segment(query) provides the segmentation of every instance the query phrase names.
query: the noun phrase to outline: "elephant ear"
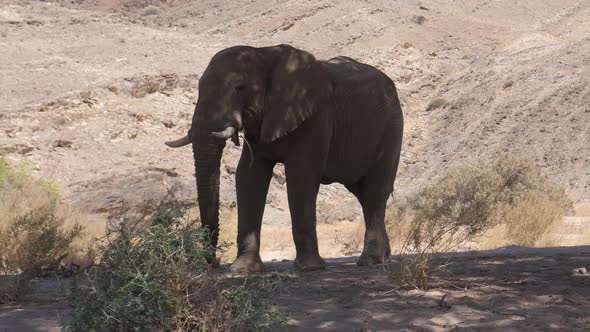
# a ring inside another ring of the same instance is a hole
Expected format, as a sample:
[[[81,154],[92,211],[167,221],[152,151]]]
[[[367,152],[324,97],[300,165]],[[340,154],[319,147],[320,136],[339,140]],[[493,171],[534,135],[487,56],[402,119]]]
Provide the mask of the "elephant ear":
[[[293,131],[304,121],[317,112],[321,111],[322,105],[327,105],[330,99],[332,84],[321,65],[310,53],[296,49],[287,45],[279,45],[268,49],[271,53],[273,63],[269,79],[264,107],[265,111],[261,126],[260,139],[264,142],[271,142]]]

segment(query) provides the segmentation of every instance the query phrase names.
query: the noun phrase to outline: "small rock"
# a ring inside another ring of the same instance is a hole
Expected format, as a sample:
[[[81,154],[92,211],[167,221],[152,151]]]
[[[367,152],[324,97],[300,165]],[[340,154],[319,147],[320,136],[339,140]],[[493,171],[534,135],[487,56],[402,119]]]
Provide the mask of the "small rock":
[[[173,121],[169,120],[162,122],[165,127],[170,129],[171,128],[175,127],[175,123]]]
[[[7,154],[12,153],[17,151],[17,147],[15,146],[0,146],[0,155],[5,154]]]
[[[439,304],[439,308],[449,309],[456,303],[460,302],[464,300],[465,296],[460,296],[454,295],[451,293],[445,293],[441,298]]]
[[[5,130],[6,135],[10,138],[15,138],[18,132],[19,132],[23,129],[20,127],[16,127],[18,128],[10,128]]]
[[[426,20],[425,16],[421,15],[416,15],[411,18],[411,20],[412,22],[419,25],[422,25]]]
[[[57,147],[62,148],[71,148],[73,143],[72,141],[64,140],[59,140],[55,141],[53,146],[57,148]]]
[[[22,155],[25,155],[33,151],[34,149],[35,148],[31,146],[28,146],[24,147],[18,150],[18,153]]]
[[[111,85],[112,86],[108,86],[107,89],[111,92],[115,94],[119,94],[119,88],[117,86]]]
[[[96,102],[96,99],[82,99],[82,103],[84,103],[88,105],[88,107],[92,108]]]

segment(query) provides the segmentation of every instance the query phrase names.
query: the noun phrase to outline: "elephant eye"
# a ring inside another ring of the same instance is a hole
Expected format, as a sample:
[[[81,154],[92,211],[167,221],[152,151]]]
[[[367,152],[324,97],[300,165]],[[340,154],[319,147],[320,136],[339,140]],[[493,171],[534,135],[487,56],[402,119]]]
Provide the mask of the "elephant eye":
[[[241,84],[239,86],[238,84],[235,88],[236,91],[241,91],[245,89],[245,85]]]

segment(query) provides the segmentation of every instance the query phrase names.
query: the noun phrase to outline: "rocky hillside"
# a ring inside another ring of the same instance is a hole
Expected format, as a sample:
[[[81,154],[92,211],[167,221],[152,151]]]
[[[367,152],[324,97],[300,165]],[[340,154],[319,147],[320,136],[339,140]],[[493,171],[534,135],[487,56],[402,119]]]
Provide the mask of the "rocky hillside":
[[[398,87],[406,118],[405,142],[396,190],[402,194],[418,189],[452,165],[494,158],[508,153],[533,160],[564,186],[577,201],[590,201],[590,2],[581,0],[471,1],[462,5],[452,0],[390,1],[253,0],[244,4],[232,1],[197,0],[191,1],[81,0],[56,3],[18,0],[7,0],[0,5],[0,152],[12,160],[30,161],[40,175],[58,182],[70,202],[99,214],[117,208],[123,200],[135,201],[163,194],[168,187],[178,187],[183,198],[195,199],[191,153],[189,149],[167,150],[162,142],[186,133],[196,96],[196,83],[212,54],[234,44],[265,45],[288,43],[307,50],[324,59],[345,54],[379,67],[393,78]],[[360,213],[354,199],[340,185],[322,186],[320,219],[349,219]],[[289,222],[283,173],[278,168],[269,195],[266,222]],[[227,148],[222,169],[222,199],[225,205],[234,205],[233,174],[240,147]],[[160,14],[144,16],[142,8],[148,4],[160,5]]]

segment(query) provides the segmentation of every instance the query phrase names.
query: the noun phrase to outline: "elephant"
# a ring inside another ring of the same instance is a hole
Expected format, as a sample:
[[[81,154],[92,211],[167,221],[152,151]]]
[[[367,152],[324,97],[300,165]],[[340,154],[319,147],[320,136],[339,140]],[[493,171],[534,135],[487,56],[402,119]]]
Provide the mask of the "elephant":
[[[212,247],[217,246],[219,227],[219,193],[221,156],[228,139],[239,145],[239,131],[245,142],[235,175],[238,216],[237,257],[231,266],[231,272],[248,273],[262,272],[264,267],[259,253],[262,218],[273,169],[278,162],[284,165],[293,239],[296,247],[295,267],[305,270],[323,269],[327,263],[319,254],[316,227],[316,201],[320,184],[341,183],[356,197],[362,206],[365,228],[363,251],[357,262],[361,266],[380,264],[390,255],[390,245],[384,221],[387,199],[392,193],[400,156],[403,132],[403,115],[394,82],[385,74],[374,67],[343,56],[320,61],[308,52],[282,44],[268,47],[234,46],[220,51],[213,56],[198,82],[198,96],[190,129],[185,137],[165,143],[172,148],[192,144],[198,200],[202,225],[209,228]]]

